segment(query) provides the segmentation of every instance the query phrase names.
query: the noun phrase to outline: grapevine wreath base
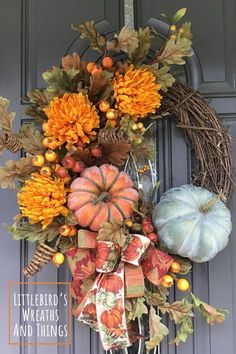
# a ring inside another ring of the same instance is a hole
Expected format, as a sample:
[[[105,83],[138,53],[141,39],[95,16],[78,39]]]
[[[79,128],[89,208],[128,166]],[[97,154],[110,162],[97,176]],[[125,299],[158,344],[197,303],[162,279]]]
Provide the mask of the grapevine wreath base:
[[[12,226],[5,225],[15,239],[38,243],[34,256],[23,272],[26,277],[33,276],[51,261],[58,267],[67,259],[72,275],[72,295],[74,299],[74,314],[78,319],[98,331],[105,350],[125,348],[138,340],[145,339],[146,349],[150,351],[160,344],[169,331],[162,321],[161,315],[166,313],[177,326],[176,338],[171,339],[171,343],[185,342],[193,331],[192,318],[196,308],[208,324],[224,322],[226,311],[217,309],[207,304],[191,292],[191,286],[185,276],[191,271],[191,262],[205,262],[211,259],[226,246],[232,226],[230,212],[225,204],[232,192],[232,166],[230,137],[215,113],[201,95],[186,84],[176,80],[172,73],[172,65],[185,65],[184,58],[192,55],[191,25],[188,21],[178,25],[187,9],[180,9],[169,21],[169,33],[151,61],[147,59],[152,42],[159,34],[153,29],[148,27],[137,31],[124,27],[112,40],[99,33],[92,21],[72,26],[84,38],[89,38],[91,48],[102,54],[98,62],[83,62],[77,53],[63,57],[60,67],[54,67],[42,74],[47,88],[28,92],[29,104],[25,113],[34,120],[34,125],[23,124],[17,134],[13,129],[14,113],[9,111],[9,100],[0,97],[0,153],[7,149],[13,153],[23,149],[24,156],[18,160],[9,160],[0,170],[0,187],[14,189],[16,181],[22,183],[17,195],[20,212],[16,217]],[[156,205],[156,193],[159,183],[154,161],[154,144],[148,135],[152,125],[160,119],[169,119],[175,117],[178,127],[184,129],[187,139],[195,153],[194,185],[181,186],[167,191]],[[169,304],[169,290],[174,284],[185,295],[179,300]],[[138,324],[143,316],[149,316],[149,334],[147,338],[140,331]],[[43,129],[37,130],[39,124]]]

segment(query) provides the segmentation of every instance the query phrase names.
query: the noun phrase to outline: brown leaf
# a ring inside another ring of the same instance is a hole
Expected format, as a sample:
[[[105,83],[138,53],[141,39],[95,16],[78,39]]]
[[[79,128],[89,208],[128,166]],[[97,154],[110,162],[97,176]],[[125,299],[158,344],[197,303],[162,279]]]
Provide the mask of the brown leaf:
[[[149,27],[143,28],[145,29],[140,28],[138,32],[138,43],[139,43],[137,48],[130,56],[132,63],[136,64],[140,64],[146,57],[150,49],[151,43],[151,36],[150,29]]]
[[[33,91],[28,91],[27,93],[28,99],[29,97],[30,102],[37,106],[41,108],[43,108],[48,105],[48,100],[46,94],[44,90],[35,90]]]
[[[115,164],[113,165],[119,166],[123,166],[129,156],[129,152],[131,148],[131,145],[127,143],[122,143],[116,142],[114,143],[107,144],[102,146],[101,145],[103,154],[101,159],[99,159],[99,164],[108,163]]]
[[[42,144],[43,137],[40,131],[36,130],[35,127],[29,124],[24,124],[21,126],[20,133],[16,136],[18,136],[18,138],[22,144],[25,151],[31,154],[42,154],[45,149]]]
[[[2,129],[6,131],[7,132],[12,132],[12,127],[13,121],[15,117],[15,113],[13,112],[9,112],[8,110],[10,102],[7,98],[0,97],[0,129]]]
[[[158,307],[163,314],[168,313],[170,317],[176,324],[181,323],[184,317],[188,316],[192,317],[193,315],[191,310],[192,310],[193,305],[185,298],[184,298],[180,301],[176,301],[170,304],[171,303],[166,303],[163,305]]]
[[[36,167],[32,165],[32,156],[29,154],[17,161],[13,160],[10,160],[6,162],[5,166],[0,168],[0,187],[4,189],[8,188],[10,189],[14,189],[15,187],[15,182],[14,180],[16,179],[21,182],[22,182],[29,177],[31,173],[35,171],[37,169]]]
[[[80,69],[80,65],[81,63],[79,55],[76,53],[71,54],[73,55],[68,55],[64,57],[63,56],[61,60],[62,62],[62,67],[65,69],[69,69],[73,68],[78,70]]]
[[[90,45],[92,49],[97,50],[100,52],[103,52],[106,45],[106,40],[105,36],[100,34],[96,29],[95,24],[94,26],[94,21],[87,21],[83,23],[78,25],[72,25],[72,29],[73,29],[80,32],[81,36],[79,36],[83,39],[84,38],[88,38],[90,41]]]
[[[120,247],[123,247],[125,243],[127,236],[125,235],[123,227],[121,223],[115,219],[113,219],[109,222],[103,222],[100,229],[98,233],[97,240],[102,241],[111,241],[120,245]]]
[[[159,345],[160,343],[164,338],[164,337],[168,335],[169,331],[167,327],[162,323],[161,322],[161,317],[157,315],[155,309],[151,306],[149,313],[149,322],[150,340],[146,342],[145,343],[147,351],[148,352],[149,352]]]
[[[167,41],[161,53],[157,56],[157,61],[165,65],[171,65],[173,64],[178,65],[182,65],[186,64],[184,58],[192,56],[192,52],[191,47],[192,43],[189,39],[182,37],[179,35],[176,40],[171,38]]]
[[[197,297],[193,294],[191,293],[192,299],[193,297],[194,306],[199,309],[200,312],[202,316],[207,322],[208,324],[212,325],[221,323],[225,321],[225,315],[229,312],[226,310],[224,310],[216,308],[204,302]]]
[[[91,81],[89,89],[89,97],[92,102],[93,100],[93,98],[98,95],[105,86],[108,85],[108,82],[104,77],[102,73],[97,73],[91,76]]]
[[[137,33],[136,31],[126,26],[124,26],[118,35],[115,35],[115,39],[116,37],[118,42],[115,49],[117,50],[121,50],[128,54],[129,58],[138,46],[139,44]]]

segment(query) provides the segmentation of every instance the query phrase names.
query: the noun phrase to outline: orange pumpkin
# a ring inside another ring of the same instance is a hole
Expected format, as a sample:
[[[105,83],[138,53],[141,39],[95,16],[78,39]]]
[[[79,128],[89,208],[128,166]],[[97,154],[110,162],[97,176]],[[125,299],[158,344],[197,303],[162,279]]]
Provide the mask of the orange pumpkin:
[[[97,252],[96,259],[95,264],[96,262],[96,268],[103,268],[105,262],[109,259],[109,254],[110,256],[111,251],[110,247],[107,246],[106,242],[99,242],[97,246]]]
[[[96,318],[96,306],[92,303],[90,303],[86,305],[83,310],[83,315],[88,315],[89,317]]]
[[[138,237],[133,236],[132,240],[131,241],[128,245],[124,252],[124,256],[127,262],[128,261],[132,261],[136,259],[139,255],[139,251],[143,246],[142,242],[141,241]]]
[[[110,221],[113,218],[121,222],[125,219],[130,218],[133,212],[132,204],[138,200],[138,192],[133,187],[133,182],[126,172],[120,172],[114,165],[105,164],[99,167],[94,166],[86,169],[81,173],[80,177],[75,179],[72,183],[70,187],[72,191],[68,198],[68,206],[74,213],[79,225],[83,227],[88,227],[94,231],[98,231],[102,223],[106,221]]]
[[[107,310],[103,312],[102,313],[100,317],[102,324],[108,328],[112,328],[116,327],[122,323],[122,316],[121,311],[120,313],[117,309],[113,309],[109,311],[107,311]]]
[[[100,287],[104,288],[106,290],[111,292],[116,293],[121,289],[123,285],[123,281],[122,280],[119,276],[114,273],[107,273],[109,274],[104,274],[104,275],[100,283]]]

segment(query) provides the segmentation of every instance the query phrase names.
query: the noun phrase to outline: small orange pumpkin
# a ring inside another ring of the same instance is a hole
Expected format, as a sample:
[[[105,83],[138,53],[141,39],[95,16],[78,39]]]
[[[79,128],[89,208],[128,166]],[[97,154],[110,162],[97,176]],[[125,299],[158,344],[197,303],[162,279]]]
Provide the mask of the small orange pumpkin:
[[[127,262],[128,261],[132,261],[138,257],[139,255],[139,251],[143,246],[142,242],[141,241],[138,237],[133,236],[132,240],[131,241],[128,245],[124,252],[124,256]]]
[[[118,325],[122,323],[122,316],[121,311],[120,313],[117,309],[113,309],[109,311],[106,310],[101,314],[100,319],[103,325],[110,329],[110,328],[114,328],[118,326]]]
[[[109,259],[109,254],[110,256],[111,251],[110,247],[107,246],[106,242],[99,242],[97,246],[97,250],[96,259],[95,264],[96,262],[96,268],[103,268],[105,262]]]
[[[79,225],[83,227],[88,227],[94,231],[98,231],[102,223],[106,221],[110,221],[113,218],[121,222],[125,219],[130,218],[133,213],[132,204],[138,200],[138,192],[133,187],[133,182],[126,172],[120,172],[114,165],[105,164],[99,167],[94,166],[86,169],[82,172],[80,176],[73,181],[70,187],[72,191],[68,198],[68,208],[73,211]]]
[[[83,310],[83,315],[88,315],[89,317],[96,318],[96,308],[95,304],[91,303],[90,303],[86,305]]]
[[[111,292],[116,293],[121,289],[123,285],[123,281],[122,280],[119,276],[114,273],[107,273],[109,274],[104,274],[104,275],[100,283],[100,287],[104,288],[106,290]]]

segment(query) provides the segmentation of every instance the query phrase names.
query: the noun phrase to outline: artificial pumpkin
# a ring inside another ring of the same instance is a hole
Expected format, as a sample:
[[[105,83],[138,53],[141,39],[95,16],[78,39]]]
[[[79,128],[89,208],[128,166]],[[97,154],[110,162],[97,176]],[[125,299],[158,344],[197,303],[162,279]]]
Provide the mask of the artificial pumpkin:
[[[231,216],[229,209],[225,205],[218,196],[208,191],[207,189],[190,185],[184,185],[178,188],[173,188],[164,193],[159,202],[154,209],[153,216],[153,221],[158,231],[160,238],[169,251],[180,256],[187,257],[196,262],[204,262],[211,259],[227,245],[229,235],[232,229]]]
[[[101,321],[104,326],[110,329],[110,328],[114,328],[121,324],[122,320],[122,314],[119,310],[115,309],[111,309],[110,311],[105,310],[101,315],[100,318]]]
[[[104,290],[109,291],[115,293],[119,292],[123,285],[123,281],[122,280],[119,276],[114,273],[107,273],[109,274],[104,274],[102,279],[100,283],[100,287],[106,289]]]
[[[119,171],[114,165],[105,164],[99,167],[94,166],[86,169],[82,172],[80,176],[73,181],[70,187],[72,191],[68,198],[68,206],[74,213],[79,225],[83,227],[88,227],[94,231],[98,231],[104,221],[109,221],[113,218],[121,222],[125,219],[131,217],[132,213],[133,213],[132,204],[138,200],[138,192],[133,187],[133,183],[127,173]]]
[[[93,318],[96,318],[96,306],[92,303],[90,303],[86,305],[83,310],[83,315],[86,315]]]

